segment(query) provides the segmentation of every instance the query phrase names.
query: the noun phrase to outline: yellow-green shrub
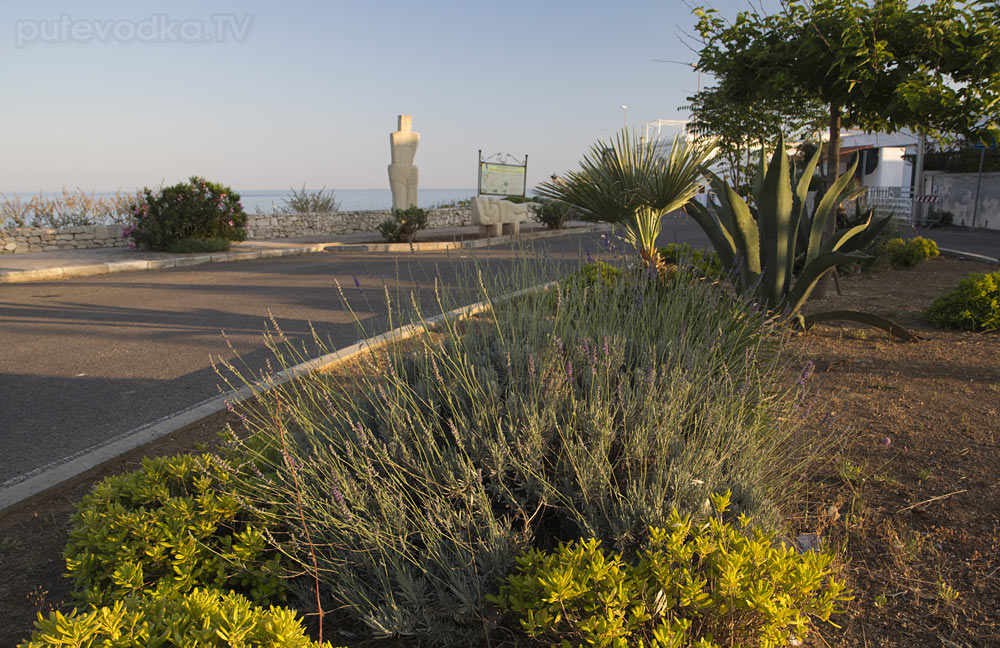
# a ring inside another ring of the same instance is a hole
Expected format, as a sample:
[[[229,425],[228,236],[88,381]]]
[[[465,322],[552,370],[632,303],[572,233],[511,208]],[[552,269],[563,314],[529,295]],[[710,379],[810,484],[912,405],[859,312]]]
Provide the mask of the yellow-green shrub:
[[[202,586],[241,590],[261,602],[283,597],[287,585],[278,555],[265,539],[263,524],[248,514],[233,488],[229,472],[222,462],[210,456],[180,455],[168,458],[144,459],[140,470],[106,478],[83,497],[73,518],[65,555],[68,572],[74,580],[77,597],[99,606],[127,596],[157,592],[181,594]]]
[[[944,328],[952,328],[966,330],[985,330],[1000,329],[1000,272],[973,274],[961,279],[957,287],[933,301],[926,314],[927,318],[935,325]]]
[[[828,622],[840,602],[851,599],[842,581],[833,578],[830,553],[808,552],[801,555],[777,542],[774,535],[750,526],[747,518],[741,516],[739,529],[714,517],[701,524],[673,510],[666,528],[650,528],[649,546],[632,563],[615,553],[607,554],[594,539],[561,545],[551,554],[533,549],[518,559],[519,571],[508,577],[492,601],[512,614],[529,637],[549,645],[627,648],[631,647],[708,648],[718,646],[757,646],[767,648],[788,645],[789,636],[804,637],[813,618]],[[712,497],[720,516],[729,506],[729,493]]]
[[[925,260],[939,256],[939,250],[936,243],[932,240],[921,237],[916,237],[906,242],[901,238],[892,239],[883,244],[883,249],[894,265],[914,266]]]
[[[592,289],[602,285],[607,288],[611,288],[625,276],[622,270],[605,262],[594,262],[586,265],[570,279],[571,282],[578,282],[588,289]]]
[[[45,619],[40,614],[31,638],[20,644],[18,648],[80,647],[95,648],[157,647],[296,648],[322,648],[307,636],[294,611],[280,607],[264,608],[235,593],[223,593],[209,589],[196,589],[184,595],[163,595],[152,598],[132,598],[82,612],[75,609],[67,615],[54,611]]]
[[[711,279],[719,279],[725,275],[719,255],[713,251],[698,248],[686,243],[679,244],[671,243],[658,249],[661,259],[665,262],[675,264],[683,264],[690,267],[697,275]]]
[[[929,259],[934,258],[940,255],[939,249],[935,241],[933,240],[922,237],[915,237],[909,241],[908,245],[914,246],[920,248],[925,259]]]

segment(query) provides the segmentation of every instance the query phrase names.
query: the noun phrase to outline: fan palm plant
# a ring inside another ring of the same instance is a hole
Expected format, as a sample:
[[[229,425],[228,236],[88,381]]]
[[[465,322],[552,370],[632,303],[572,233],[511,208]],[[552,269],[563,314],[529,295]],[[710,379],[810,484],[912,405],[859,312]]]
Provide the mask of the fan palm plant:
[[[661,156],[657,140],[645,141],[625,129],[610,141],[593,144],[581,161],[579,170],[568,172],[563,176],[541,184],[535,191],[540,196],[570,204],[586,219],[625,225],[626,239],[645,263],[658,266],[660,260],[655,244],[664,215],[685,205],[704,185],[708,167],[714,156],[715,140],[697,144],[676,137],[667,156]]]

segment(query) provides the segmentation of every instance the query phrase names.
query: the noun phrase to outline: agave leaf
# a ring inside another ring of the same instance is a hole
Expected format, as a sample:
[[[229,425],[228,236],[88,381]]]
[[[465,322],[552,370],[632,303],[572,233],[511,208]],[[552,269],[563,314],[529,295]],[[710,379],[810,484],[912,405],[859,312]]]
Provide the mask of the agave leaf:
[[[794,264],[799,252],[798,248],[800,243],[799,231],[804,220],[808,225],[809,219],[807,215],[807,199],[809,187],[822,152],[822,146],[817,146],[816,150],[804,168],[793,197],[792,219],[790,224],[788,265],[786,271],[786,282],[784,288],[784,292],[788,291],[794,268]]]
[[[751,214],[749,208],[745,202],[728,183],[723,183],[719,195],[721,208],[727,211],[733,225],[732,234],[737,252],[744,261],[743,270],[746,274],[744,286],[754,283],[761,272],[759,231],[757,223]]]
[[[812,313],[802,318],[803,327],[807,329],[818,322],[835,320],[854,321],[859,322],[882,329],[898,337],[904,341],[912,342],[921,341],[921,338],[892,320],[870,313],[853,310],[841,310],[816,313]]]
[[[788,317],[795,317],[823,274],[839,264],[867,259],[865,255],[843,253],[838,251],[829,251],[819,255],[812,261],[807,264],[798,277],[794,286],[782,302],[783,309],[787,311]]]
[[[816,151],[807,163],[799,180],[795,193],[796,203],[796,207],[800,209],[805,209],[808,191],[814,174],[818,164],[823,147],[817,147]]]
[[[758,201],[758,224],[763,257],[765,261],[762,268],[763,276],[759,292],[769,305],[774,306],[780,302],[786,285],[786,275],[789,267],[788,256],[793,250],[789,250],[789,234],[792,206],[792,195],[788,159],[785,149],[784,137],[782,136],[769,164]]]
[[[857,158],[845,174],[841,175],[828,190],[815,211],[812,218],[809,242],[806,252],[806,260],[807,264],[816,258],[821,253],[823,232],[831,211],[840,204],[842,194],[852,178],[857,166]]]
[[[711,211],[696,201],[691,201],[684,206],[685,212],[696,221],[708,237],[714,249],[719,256],[724,267],[731,270],[735,264],[737,256],[737,251],[732,237],[718,221]]]
[[[820,253],[840,250],[843,245],[848,242],[854,237],[867,229],[871,222],[871,216],[869,219],[863,223],[856,226],[842,229],[837,231],[828,238],[823,245]]]
[[[863,249],[870,245],[887,225],[891,221],[891,215],[874,221],[870,216],[871,224],[864,232],[841,245],[841,251],[846,252],[851,252]]]

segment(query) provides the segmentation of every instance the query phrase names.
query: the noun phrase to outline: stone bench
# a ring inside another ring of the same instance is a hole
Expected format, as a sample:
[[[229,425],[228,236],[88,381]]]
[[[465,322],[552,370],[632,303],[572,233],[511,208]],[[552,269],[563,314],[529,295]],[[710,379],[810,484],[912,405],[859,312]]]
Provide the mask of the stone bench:
[[[515,203],[494,198],[474,197],[471,204],[472,223],[479,226],[481,235],[485,237],[498,236],[502,234],[518,234],[520,230],[520,224],[526,220],[530,209],[536,206],[536,203]]]

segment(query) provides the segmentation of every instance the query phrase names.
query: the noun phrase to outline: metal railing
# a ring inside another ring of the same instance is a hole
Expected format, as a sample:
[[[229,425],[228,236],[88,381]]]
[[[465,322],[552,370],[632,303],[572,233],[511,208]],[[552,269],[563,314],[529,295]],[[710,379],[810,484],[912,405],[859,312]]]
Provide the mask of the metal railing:
[[[887,186],[875,186],[867,188],[865,200],[868,207],[874,208],[876,214],[881,215],[891,214],[897,219],[909,222],[912,216],[913,196],[913,190],[909,187]]]

